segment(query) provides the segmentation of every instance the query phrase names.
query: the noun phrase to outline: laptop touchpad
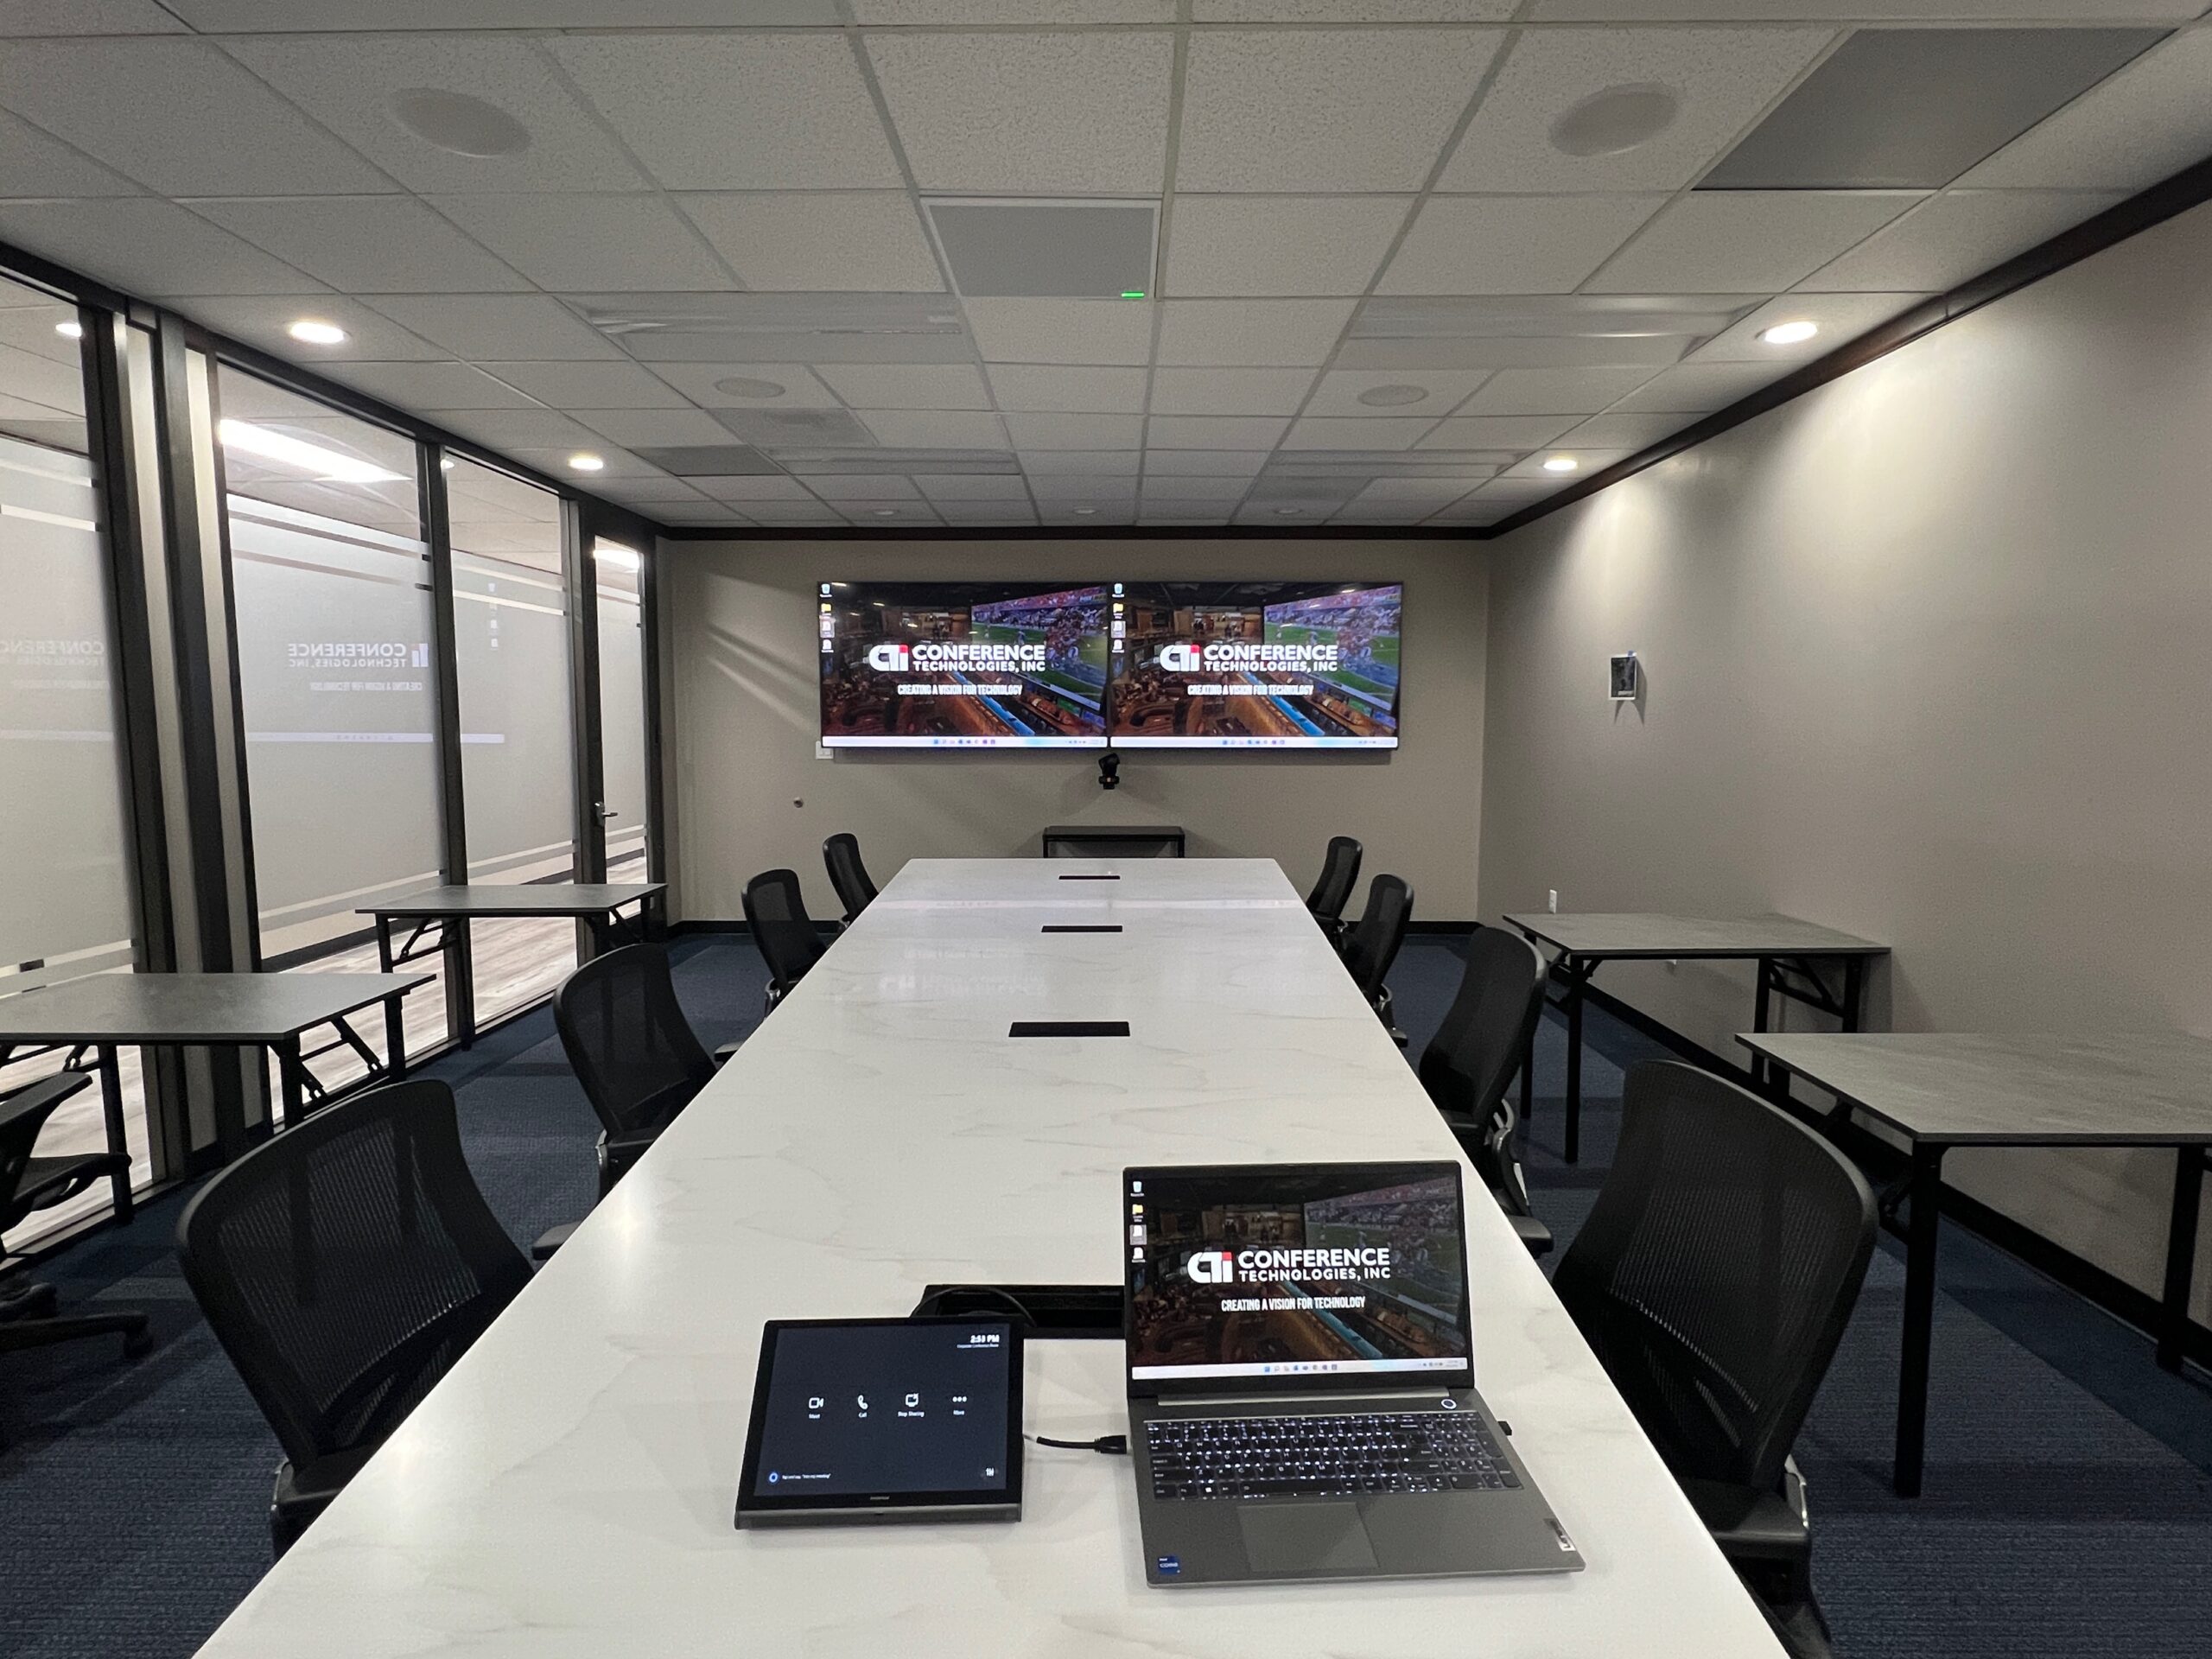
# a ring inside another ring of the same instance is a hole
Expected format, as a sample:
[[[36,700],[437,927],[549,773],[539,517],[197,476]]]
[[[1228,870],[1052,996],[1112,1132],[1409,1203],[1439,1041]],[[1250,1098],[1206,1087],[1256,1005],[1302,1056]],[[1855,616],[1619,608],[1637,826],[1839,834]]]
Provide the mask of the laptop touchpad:
[[[1377,1562],[1356,1503],[1285,1503],[1239,1506],[1237,1515],[1249,1566],[1255,1572],[1274,1574],[1361,1571],[1375,1569]]]

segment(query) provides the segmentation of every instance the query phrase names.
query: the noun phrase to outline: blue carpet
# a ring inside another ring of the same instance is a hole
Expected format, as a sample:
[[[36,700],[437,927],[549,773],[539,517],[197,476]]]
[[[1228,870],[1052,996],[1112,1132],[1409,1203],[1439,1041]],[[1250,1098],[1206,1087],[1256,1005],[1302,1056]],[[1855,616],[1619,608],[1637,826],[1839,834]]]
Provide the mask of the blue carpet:
[[[1799,1449],[1815,1510],[1818,1585],[1847,1659],[2125,1655],[2135,1659],[2212,1654],[2212,1388],[2156,1370],[2147,1340],[1957,1228],[1945,1230],[1925,1497],[1908,1503],[1887,1490],[1903,1264],[1886,1239]],[[70,1307],[100,1304],[144,1308],[155,1319],[155,1352],[131,1364],[104,1339],[0,1360],[0,1652],[29,1659],[189,1655],[268,1566],[264,1506],[279,1448],[197,1313],[176,1270],[172,1239],[181,1193],[145,1205],[130,1227],[96,1233],[39,1269]],[[493,1208],[519,1242],[585,1211],[593,1192],[592,1120],[541,1009],[426,1069],[456,1086],[470,1164]],[[1621,1068],[1662,1051],[1599,1013],[1592,1015],[1580,1166],[1558,1159],[1565,1034],[1548,1022],[1541,1033],[1529,1162],[1537,1208],[1565,1245],[1586,1212],[1616,1139]],[[746,941],[699,937],[678,944],[677,991],[709,1047],[743,1037],[757,1021],[765,975]],[[1392,976],[1398,1019],[1417,1054],[1450,1003],[1462,962],[1453,940],[1413,938]]]

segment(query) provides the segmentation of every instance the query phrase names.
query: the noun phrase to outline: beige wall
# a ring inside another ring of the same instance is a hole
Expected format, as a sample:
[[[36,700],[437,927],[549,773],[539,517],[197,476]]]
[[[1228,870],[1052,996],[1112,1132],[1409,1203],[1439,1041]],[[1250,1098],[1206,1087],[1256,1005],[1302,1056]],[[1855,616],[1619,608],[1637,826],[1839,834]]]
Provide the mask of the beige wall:
[[[1650,471],[1494,543],[1481,912],[1541,907],[1553,887],[1565,910],[1783,911],[1891,943],[1894,964],[1877,980],[1873,1023],[1899,1029],[2212,1030],[2212,749],[2205,707],[2212,605],[2212,209],[2200,209],[2074,267]],[[2011,1151],[1952,1155],[1958,1184],[2148,1290],[2158,1286],[2173,1159],[2167,1152],[2058,1154]],[[1599,982],[1718,1050],[1748,1023],[1748,972],[1618,965]],[[1640,711],[1605,701],[1605,657],[1629,647],[1643,653],[1649,690]],[[2195,1306],[2212,1313],[2212,1233]]]
[[[675,914],[690,918],[737,918],[744,880],[760,869],[787,865],[800,873],[814,914],[838,915],[819,855],[822,840],[840,830],[855,832],[879,884],[911,857],[1033,855],[1041,828],[1053,823],[1178,823],[1190,830],[1192,855],[1271,855],[1302,888],[1312,882],[1331,834],[1352,834],[1366,843],[1366,873],[1398,872],[1415,886],[1417,921],[1473,918],[1484,732],[1484,559],[1475,543],[1438,540],[1068,542],[1029,541],[664,543],[661,566],[668,665],[665,746],[672,780]],[[1405,583],[1403,744],[1384,754],[1251,754],[1127,751],[1117,791],[1099,788],[1096,753],[981,754],[843,751],[819,760],[814,585],[823,580],[995,578],[1048,581],[1183,578],[1401,580]]]

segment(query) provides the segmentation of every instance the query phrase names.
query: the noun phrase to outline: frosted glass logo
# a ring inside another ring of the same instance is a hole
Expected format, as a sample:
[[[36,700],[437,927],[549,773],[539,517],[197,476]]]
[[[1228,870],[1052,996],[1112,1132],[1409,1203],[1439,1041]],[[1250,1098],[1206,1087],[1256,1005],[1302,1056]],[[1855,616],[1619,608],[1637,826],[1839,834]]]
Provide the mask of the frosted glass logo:
[[[1389,1246],[1324,1249],[1254,1249],[1235,1253],[1219,1250],[1195,1252],[1185,1261],[1185,1274],[1194,1282],[1209,1285],[1231,1284],[1295,1274],[1313,1274],[1340,1280],[1357,1281],[1389,1278],[1393,1271],[1393,1251]]]
[[[347,671],[392,667],[428,668],[430,658],[427,644],[409,645],[402,641],[342,641],[292,642],[286,649],[291,667],[334,668]]]

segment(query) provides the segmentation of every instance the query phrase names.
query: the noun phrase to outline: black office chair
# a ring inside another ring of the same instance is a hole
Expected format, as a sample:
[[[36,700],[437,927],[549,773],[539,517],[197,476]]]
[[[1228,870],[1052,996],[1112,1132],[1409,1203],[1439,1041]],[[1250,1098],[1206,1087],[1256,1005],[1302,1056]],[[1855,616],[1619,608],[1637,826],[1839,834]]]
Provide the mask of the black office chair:
[[[843,921],[849,926],[877,895],[878,891],[862,863],[855,836],[842,832],[824,840],[823,850],[828,874],[844,910]]]
[[[287,1459],[277,1470],[269,1518],[275,1554],[281,1555],[529,1281],[531,1268],[482,1198],[463,1158],[450,1087],[431,1078],[375,1088],[303,1121],[219,1172],[193,1198],[179,1220],[177,1239],[184,1274],[213,1331],[276,1434]]]
[[[748,881],[743,893],[743,909],[749,928],[771,975],[765,1007],[771,1012],[826,950],[817,927],[805,911],[798,876],[787,868],[763,872]]]
[[[1366,906],[1358,921],[1345,931],[1339,944],[1339,951],[1357,985],[1401,1045],[1405,1039],[1392,1024],[1387,976],[1402,944],[1410,920],[1414,896],[1412,887],[1399,877],[1387,874],[1376,876],[1370,883]]]
[[[556,989],[553,1001],[555,1023],[569,1061],[603,1128],[597,1141],[598,1195],[602,1198],[713,1075],[716,1066],[692,1031],[674,992],[667,951],[657,943],[626,946],[581,964]],[[552,1229],[534,1241],[531,1255],[540,1262],[550,1257],[575,1230],[573,1223]]]
[[[129,1166],[125,1155],[104,1152],[39,1158],[33,1155],[35,1141],[55,1108],[90,1083],[86,1074],[65,1071],[34,1082],[0,1097],[0,1238],[37,1211],[58,1205]],[[52,1286],[0,1278],[0,1355],[105,1334],[121,1334],[126,1357],[138,1357],[150,1347],[148,1315],[127,1309],[57,1316],[55,1293]]]
[[[1458,994],[1417,1065],[1419,1080],[1532,1255],[1541,1257],[1554,1248],[1551,1232],[1534,1215],[1515,1141],[1517,1116],[1507,1096],[1508,1084],[1522,1064],[1543,1005],[1546,967],[1541,954],[1525,939],[1497,928],[1478,928],[1468,941],[1467,963]]]
[[[1831,1651],[1810,1581],[1810,1533],[1803,1484],[1789,1451],[1839,1343],[1864,1277],[1876,1235],[1876,1200],[1858,1169],[1823,1139],[1743,1088],[1679,1062],[1650,1061],[1627,1071],[1619,1147],[1589,1217],[1554,1270],[1554,1288],[1702,1518],[1794,1652],[1815,1656]]]
[[[1344,931],[1343,911],[1355,887],[1363,854],[1362,844],[1351,836],[1332,836],[1328,842],[1320,874],[1306,901],[1310,912],[1333,940],[1340,938]]]

